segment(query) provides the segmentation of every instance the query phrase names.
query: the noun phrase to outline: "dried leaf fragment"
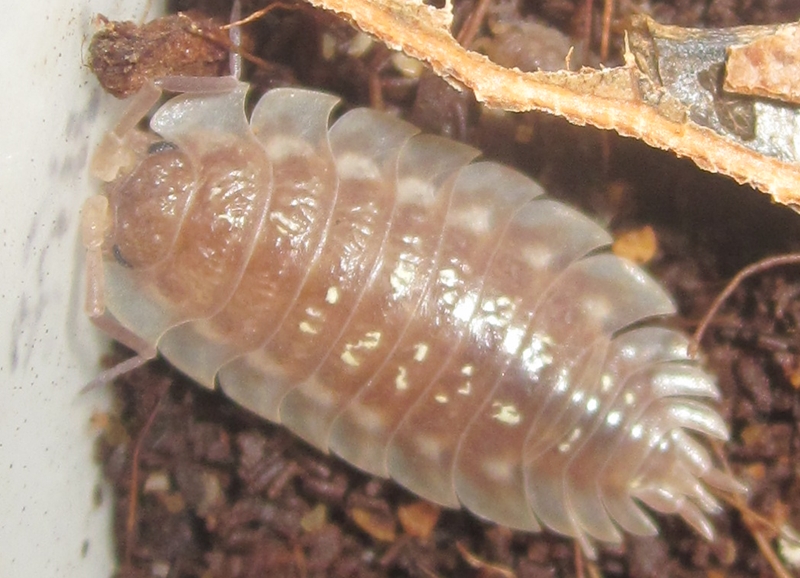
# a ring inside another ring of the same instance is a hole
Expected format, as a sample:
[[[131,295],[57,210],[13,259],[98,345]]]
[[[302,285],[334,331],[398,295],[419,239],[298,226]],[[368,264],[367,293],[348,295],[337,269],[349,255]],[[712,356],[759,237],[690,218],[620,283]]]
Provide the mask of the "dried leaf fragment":
[[[440,509],[429,502],[421,501],[402,506],[398,508],[398,517],[401,525],[406,533],[412,536],[425,540],[429,538],[439,519]]]
[[[612,246],[612,250],[615,255],[626,258],[637,263],[644,264],[649,262],[654,256],[658,248],[658,241],[655,232],[651,226],[647,225],[638,229],[629,230],[617,236]]]
[[[782,27],[772,34],[742,45],[731,46],[728,50],[725,81],[723,87],[726,91],[747,95],[759,96],[800,105],[800,24],[793,24]]]
[[[327,508],[324,504],[320,503],[304,515],[301,520],[300,524],[304,531],[309,532],[319,531],[324,527],[327,522],[328,516]]]
[[[766,80],[782,84],[782,90],[787,90],[792,81],[784,76],[791,73],[791,49],[785,50],[786,55],[780,55],[775,47],[778,37],[777,27],[743,27],[703,30],[660,25],[648,18],[636,18],[631,37],[631,46],[639,67],[669,94],[685,106],[691,121],[718,134],[721,138],[782,162],[798,164],[800,160],[800,148],[796,144],[800,136],[800,110],[792,104],[755,97],[755,90],[745,94],[730,93],[726,88],[731,74],[731,63],[726,61],[734,46],[743,44],[751,49],[737,57],[739,82],[756,82],[756,68],[760,69]],[[769,63],[767,54],[771,49],[773,58],[780,58],[789,63],[785,73],[775,69],[775,63]],[[751,71],[742,71],[746,57],[741,55],[750,55]],[[794,49],[800,55],[800,47]],[[768,70],[776,70],[773,75]]]
[[[384,515],[380,512],[369,510],[364,508],[354,507],[349,512],[350,517],[358,527],[377,540],[385,542],[394,542],[396,535],[396,527],[395,520],[388,516]]]
[[[647,59],[635,59],[628,53],[625,66],[614,69],[525,73],[493,63],[487,57],[465,49],[457,43],[448,30],[449,8],[441,10],[423,4],[418,0],[307,0],[310,4],[342,15],[363,31],[374,36],[391,48],[428,63],[438,75],[456,87],[466,86],[473,90],[477,100],[490,106],[510,111],[543,111],[563,117],[576,125],[590,124],[599,128],[616,130],[620,135],[635,137],[654,147],[671,150],[679,156],[689,156],[701,169],[726,174],[740,183],[748,183],[770,194],[776,202],[800,208],[800,164],[795,159],[800,158],[800,153],[789,149],[787,136],[781,132],[775,154],[767,154],[718,133],[708,127],[689,120],[690,108],[660,84],[656,70],[647,67]],[[775,113],[769,124],[773,130],[793,125],[798,117],[795,108]],[[714,62],[724,62],[726,47],[742,42],[740,34],[735,40],[713,47],[719,54]],[[746,117],[734,112],[730,122],[735,127]],[[714,104],[708,89],[703,89],[708,101]],[[730,32],[716,31],[721,38]],[[716,84],[719,79],[712,74],[711,80]],[[659,26],[646,18],[644,22]]]

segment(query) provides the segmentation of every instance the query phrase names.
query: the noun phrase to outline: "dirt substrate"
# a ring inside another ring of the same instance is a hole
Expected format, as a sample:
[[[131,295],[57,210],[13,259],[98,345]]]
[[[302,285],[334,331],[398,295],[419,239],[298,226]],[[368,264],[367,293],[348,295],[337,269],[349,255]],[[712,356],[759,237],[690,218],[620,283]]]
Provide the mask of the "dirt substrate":
[[[464,511],[437,511],[389,481],[371,479],[336,458],[321,455],[278,427],[264,423],[216,393],[204,391],[161,362],[154,362],[114,383],[117,411],[97,418],[102,431],[97,453],[111,486],[121,576],[185,578],[440,576],[444,577],[511,576],[538,578],[598,574],[607,577],[657,577],[749,578],[774,575],[733,507],[714,520],[719,536],[712,544],[697,537],[682,521],[659,517],[660,535],[646,540],[628,537],[622,547],[602,550],[595,568],[579,557],[572,541],[546,533],[531,536],[479,521]],[[333,18],[304,9],[276,11],[252,28],[250,41],[274,67],[254,70],[253,82],[263,88],[292,82],[343,94],[347,106],[374,103],[376,78],[384,105],[430,130],[466,140],[482,149],[487,157],[509,163],[538,179],[553,196],[579,206],[610,226],[615,235],[650,226],[658,243],[648,269],[667,286],[678,302],[681,316],[673,322],[690,332],[732,275],[760,257],[800,249],[800,216],[769,203],[765,196],[720,177],[700,172],[690,163],[631,141],[536,114],[514,116],[484,112],[468,95],[458,94],[434,77],[405,77],[386,62],[389,53],[377,45],[362,53],[352,49],[353,32]],[[719,313],[703,343],[708,366],[718,374],[723,398],[720,411],[732,429],[732,440],[722,448],[735,474],[752,489],[748,505],[776,525],[800,528],[800,267],[784,267],[761,274],[738,289]],[[711,25],[796,18],[788,4],[771,3],[772,13],[739,3],[737,10],[720,2],[703,2],[704,11],[687,2],[650,3],[663,20],[686,24],[686,10],[696,10]],[[545,2],[540,15],[569,29],[576,17],[567,16],[568,3]],[[224,15],[227,8],[214,7],[211,15]],[[315,48],[326,42],[328,58]],[[458,12],[468,13],[471,4],[460,4]],[[524,5],[526,15],[538,8]],[[129,354],[117,351],[115,361]]]

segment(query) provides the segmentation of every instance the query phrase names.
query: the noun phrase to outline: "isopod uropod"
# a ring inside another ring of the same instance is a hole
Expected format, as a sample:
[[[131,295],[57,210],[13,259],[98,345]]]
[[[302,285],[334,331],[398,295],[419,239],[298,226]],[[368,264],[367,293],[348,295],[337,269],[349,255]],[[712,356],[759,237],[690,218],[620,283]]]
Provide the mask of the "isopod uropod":
[[[640,268],[608,252],[610,234],[582,214],[545,196],[540,186],[520,173],[493,162],[475,161],[477,150],[443,138],[421,134],[409,124],[371,109],[353,109],[328,125],[338,99],[326,93],[295,88],[273,89],[260,99],[248,121],[243,108],[248,85],[232,79],[178,81],[182,94],[164,103],[150,119],[150,132],[133,128],[159,96],[152,86],[142,91],[96,155],[93,172],[106,182],[103,194],[90,198],[84,208],[84,235],[88,251],[89,311],[99,325],[140,353],[126,368],[159,352],[204,387],[221,389],[245,408],[284,425],[321,450],[334,452],[368,473],[391,477],[422,497],[448,507],[464,506],[479,516],[513,528],[534,531],[544,527],[576,538],[589,553],[594,540],[619,543],[622,531],[646,535],[658,531],[637,500],[659,512],[677,513],[707,538],[714,534],[706,515],[719,509],[706,485],[739,492],[742,486],[715,467],[706,447],[686,430],[725,440],[727,427],[706,401],[719,396],[713,379],[690,355],[686,336],[646,321],[675,312],[670,296]]]

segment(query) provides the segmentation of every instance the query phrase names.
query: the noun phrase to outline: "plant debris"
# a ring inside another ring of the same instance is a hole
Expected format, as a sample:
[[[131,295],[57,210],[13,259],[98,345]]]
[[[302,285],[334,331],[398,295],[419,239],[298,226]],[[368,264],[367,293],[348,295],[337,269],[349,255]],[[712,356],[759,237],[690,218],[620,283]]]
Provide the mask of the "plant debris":
[[[89,65],[105,89],[118,98],[128,97],[139,91],[147,80],[160,77],[180,74],[186,76],[219,76],[227,73],[229,53],[227,47],[219,43],[207,40],[212,34],[220,35],[219,28],[224,22],[209,18],[192,16],[185,14],[176,14],[157,19],[140,26],[131,22],[112,22],[100,14],[96,18],[96,25],[99,29],[92,39],[89,48]]]
[[[748,183],[770,194],[776,202],[800,207],[800,164],[759,153],[736,142],[732,142],[692,120],[691,108],[660,88],[658,78],[637,67],[632,53],[625,51],[625,66],[600,70],[586,69],[576,72],[523,72],[502,67],[484,56],[461,47],[449,32],[453,17],[451,4],[440,9],[425,4],[420,0],[308,0],[311,4],[344,15],[362,30],[379,38],[388,46],[428,63],[436,73],[456,87],[465,86],[473,90],[477,100],[490,106],[516,112],[538,110],[561,116],[578,125],[588,124],[639,139],[655,147],[671,150],[677,155],[689,157],[703,169],[728,175],[740,183]],[[712,76],[708,82],[715,83],[718,77]]]
[[[770,26],[704,30],[659,25],[649,18],[635,18],[631,36],[631,48],[641,69],[684,106],[689,119],[698,125],[712,129],[720,137],[782,162],[800,164],[800,150],[794,144],[800,132],[800,109],[795,104],[774,99],[781,91],[790,96],[793,90],[800,91],[800,61],[792,63],[792,52],[787,45],[797,27]],[[731,84],[740,88],[735,93],[729,92]],[[750,94],[743,94],[742,89],[749,84]],[[747,73],[742,70],[745,60],[749,65]],[[769,99],[753,97],[758,92]],[[793,59],[800,57],[797,48]]]
[[[734,93],[758,96],[794,104],[800,104],[800,31],[800,25],[793,24],[775,28],[773,32],[740,45],[730,46],[727,51],[726,71],[723,89]]]

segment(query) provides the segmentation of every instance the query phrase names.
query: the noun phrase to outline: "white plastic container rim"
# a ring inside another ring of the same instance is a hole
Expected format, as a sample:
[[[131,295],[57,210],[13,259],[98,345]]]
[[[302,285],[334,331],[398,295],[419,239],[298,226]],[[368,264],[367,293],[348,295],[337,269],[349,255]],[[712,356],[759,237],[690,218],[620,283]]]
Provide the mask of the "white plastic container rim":
[[[97,187],[85,170],[95,144],[125,105],[104,94],[83,62],[97,12],[116,20],[143,20],[147,0],[86,0],[54,0],[50,2],[7,2],[0,29],[3,89],[0,93],[0,177],[3,265],[0,303],[0,448],[0,578],[28,578],[70,577],[105,578],[112,574],[114,565],[111,543],[110,495],[93,460],[93,445],[98,433],[89,423],[93,413],[107,410],[109,393],[100,389],[83,394],[80,389],[97,373],[100,354],[108,346],[83,315],[83,254],[79,237],[79,213],[82,202]]]

